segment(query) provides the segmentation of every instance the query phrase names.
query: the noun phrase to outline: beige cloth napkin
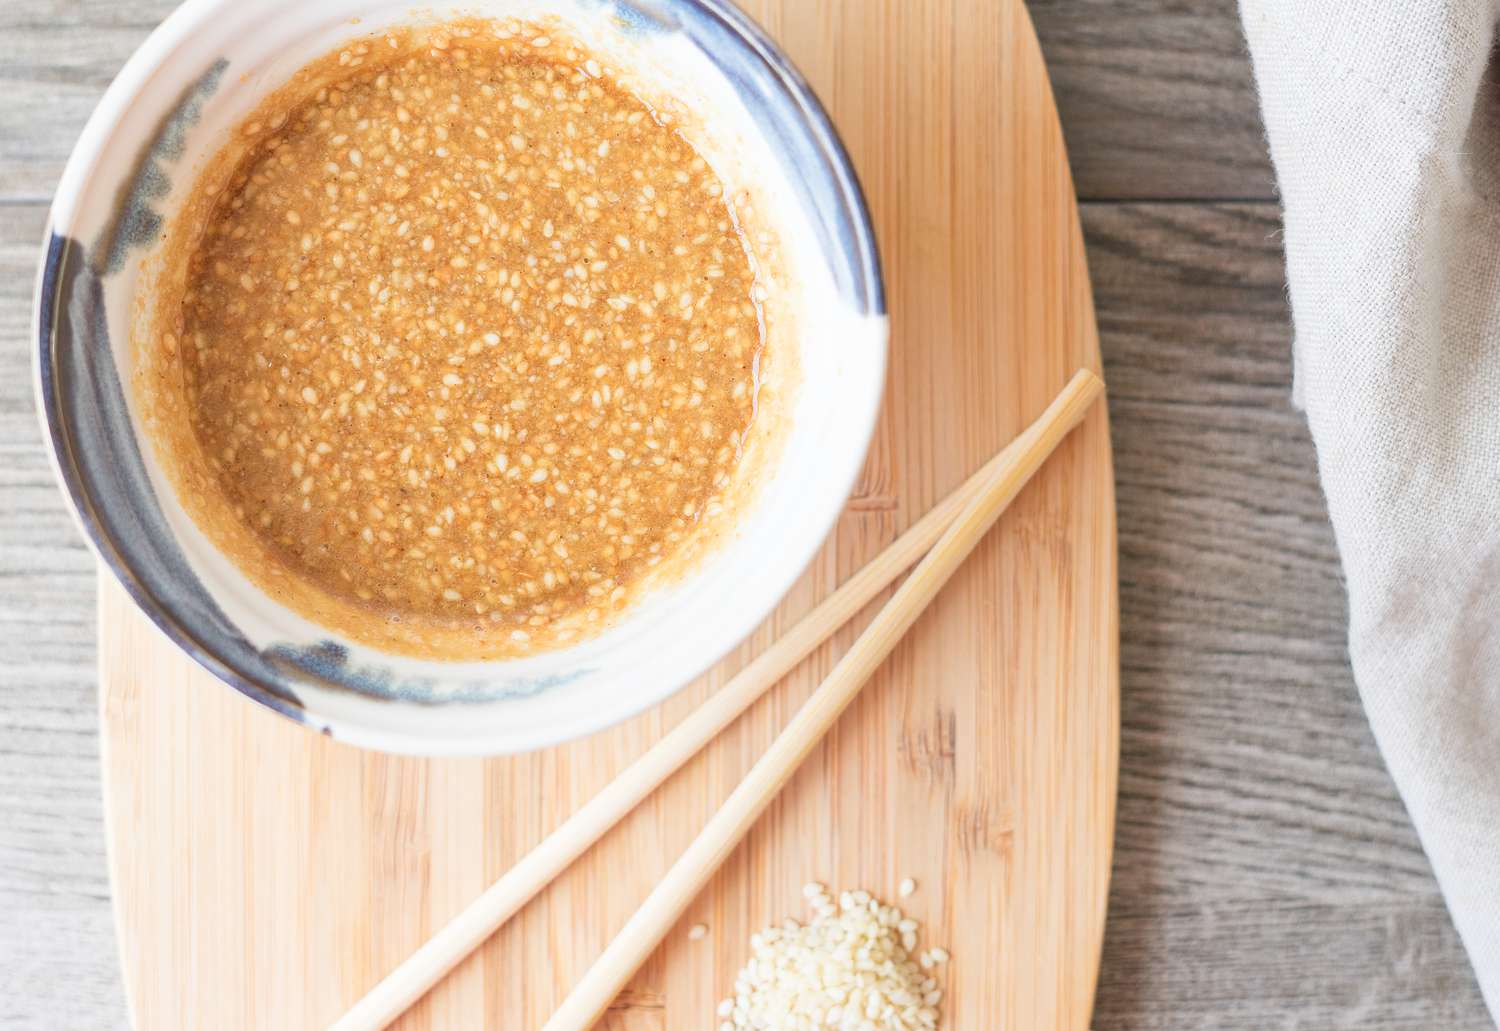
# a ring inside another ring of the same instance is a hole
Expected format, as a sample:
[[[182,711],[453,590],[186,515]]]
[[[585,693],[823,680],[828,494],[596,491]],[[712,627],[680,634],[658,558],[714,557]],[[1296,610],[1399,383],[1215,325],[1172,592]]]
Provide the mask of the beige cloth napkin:
[[[1432,863],[1492,1014],[1500,1013],[1500,87],[1488,67],[1497,21],[1495,0],[1240,0],[1284,210],[1286,259],[1295,331],[1295,393],[1307,412],[1348,585],[1351,660],[1372,728]]]

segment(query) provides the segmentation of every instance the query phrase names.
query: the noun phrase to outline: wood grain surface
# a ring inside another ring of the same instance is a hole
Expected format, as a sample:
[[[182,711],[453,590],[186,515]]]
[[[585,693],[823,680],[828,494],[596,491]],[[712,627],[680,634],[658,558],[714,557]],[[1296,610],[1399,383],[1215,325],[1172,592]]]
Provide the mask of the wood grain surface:
[[[155,1030],[322,1029],[749,658],[1038,417],[1079,367],[1098,368],[1099,351],[1074,195],[1039,48],[1020,0],[970,0],[950,6],[855,1],[752,0],[748,10],[783,45],[829,106],[864,182],[887,272],[893,360],[876,442],[852,501],[825,549],[768,623],[709,676],[641,717],[571,745],[506,760],[419,760],[363,753],[245,704],[165,642],[110,581],[101,594],[101,697],[106,808],[127,992],[138,1026]],[[921,886],[902,906],[954,958],[941,972],[947,1028],[1083,1031],[1090,1025],[1110,867],[1118,742],[1117,586],[1112,477],[1106,408],[1095,404],[961,566],[700,894],[612,1009],[610,1019],[668,1031],[710,1027],[758,929],[804,913],[800,887],[811,879],[895,899],[906,876]],[[538,1029],[847,648],[869,612],[844,629],[540,895],[395,1025],[407,1031]],[[686,928],[701,921],[710,934],[693,943]]]
[[[1289,342],[1277,210],[1233,0],[1033,0],[1030,6],[1052,77],[1078,187],[1111,401],[1119,518],[1123,728],[1116,857],[1094,1029],[1266,1031],[1271,1028],[1478,1031],[1492,1026],[1405,813],[1380,763],[1349,674],[1344,641],[1344,594],[1303,419],[1289,405]],[[52,482],[33,415],[29,377],[29,302],[47,198],[86,113],[127,54],[171,6],[171,0],[9,0],[0,14],[0,378],[0,1027],[45,1031],[125,1027],[105,868],[96,729],[93,567]]]
[[[1082,139],[1088,145],[1069,147],[1080,197],[1110,200],[1269,198],[1274,180],[1265,150],[1250,68],[1232,0],[1034,0],[1029,6],[1040,34],[1069,143]]]

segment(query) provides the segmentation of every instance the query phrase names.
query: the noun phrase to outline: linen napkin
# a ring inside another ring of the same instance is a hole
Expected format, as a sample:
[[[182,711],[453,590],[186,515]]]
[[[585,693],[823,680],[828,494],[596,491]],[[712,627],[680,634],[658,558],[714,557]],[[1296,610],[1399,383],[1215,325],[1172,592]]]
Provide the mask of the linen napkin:
[[[1307,414],[1347,581],[1352,667],[1377,741],[1422,840],[1493,1017],[1500,1014],[1500,84],[1490,63],[1497,18],[1495,0],[1240,0],[1284,211],[1286,259],[1295,332],[1293,392]]]

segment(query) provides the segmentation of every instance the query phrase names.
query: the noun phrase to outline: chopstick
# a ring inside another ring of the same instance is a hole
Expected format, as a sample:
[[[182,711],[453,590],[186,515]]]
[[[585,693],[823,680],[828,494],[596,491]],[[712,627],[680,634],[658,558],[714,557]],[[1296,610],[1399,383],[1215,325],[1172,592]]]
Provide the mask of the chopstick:
[[[587,1031],[656,947],[788,780],[1034,472],[1082,417],[1103,386],[1100,380],[1088,371],[1080,371],[1041,417],[1006,451],[1012,458],[991,471],[926,557],[922,560],[658,884],[544,1026],[543,1031]]]
[[[906,569],[941,539],[949,540],[957,517],[983,502],[994,508],[986,528],[1084,414],[1104,386],[1094,374],[1081,370],[1032,425],[768,648],[554,830],[496,882],[359,1000],[329,1031],[379,1031],[391,1023],[656,788]],[[662,902],[658,887],[546,1027],[584,1027],[582,1012],[598,1016],[698,891]],[[705,881],[732,847],[733,841],[719,852],[701,881]],[[814,697],[818,698],[849,661],[847,655]],[[895,635],[900,636],[930,598],[930,592]],[[882,611],[883,616],[900,597],[912,598],[905,586]],[[876,646],[882,659],[894,644],[894,639]],[[972,542],[953,553],[952,567],[972,546]],[[953,571],[950,567],[930,590],[934,593]],[[646,924],[642,916],[655,900],[654,915]],[[689,858],[691,848],[672,870],[674,874]],[[742,796],[744,783],[729,800]],[[757,815],[769,796],[754,809]]]

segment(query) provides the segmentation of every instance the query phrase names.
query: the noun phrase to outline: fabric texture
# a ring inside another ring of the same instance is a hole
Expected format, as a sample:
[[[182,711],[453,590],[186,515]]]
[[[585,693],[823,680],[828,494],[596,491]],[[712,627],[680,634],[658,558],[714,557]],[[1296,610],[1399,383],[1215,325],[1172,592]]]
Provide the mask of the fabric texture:
[[[1240,0],[1284,212],[1286,260],[1295,333],[1293,393],[1306,412],[1348,585],[1351,663],[1373,731],[1434,868],[1493,1017],[1500,1014],[1500,82],[1490,62],[1497,21],[1496,0]]]

